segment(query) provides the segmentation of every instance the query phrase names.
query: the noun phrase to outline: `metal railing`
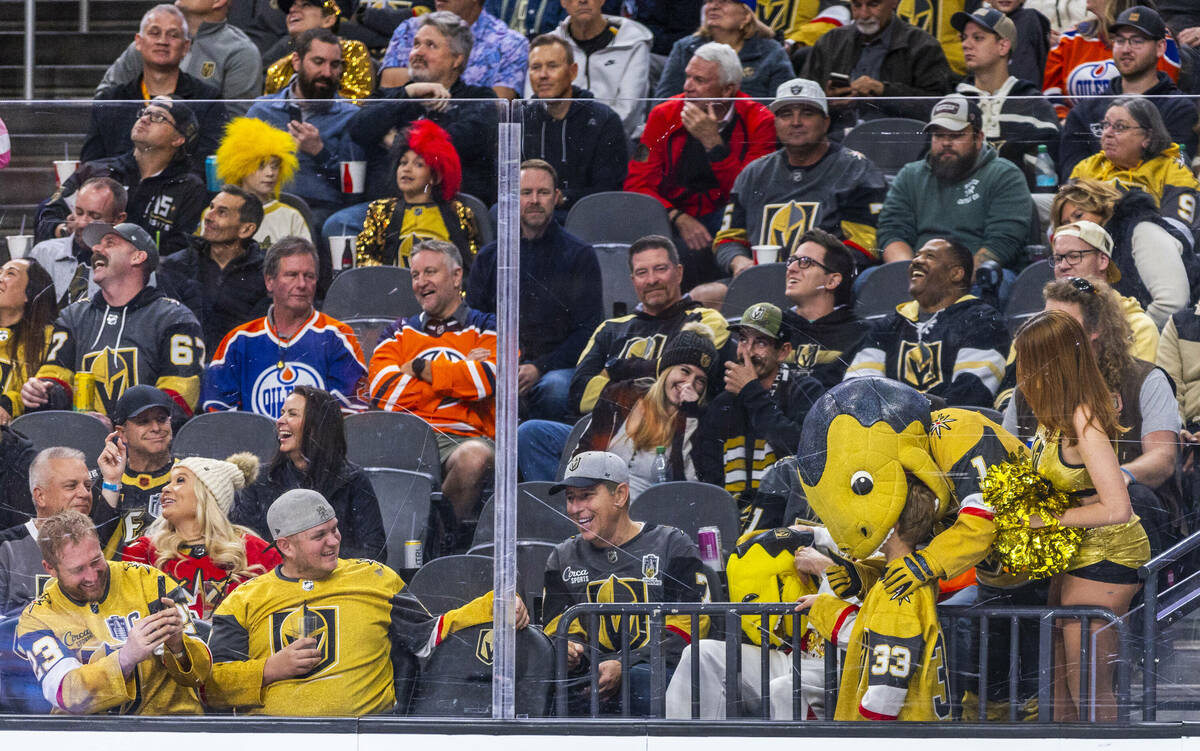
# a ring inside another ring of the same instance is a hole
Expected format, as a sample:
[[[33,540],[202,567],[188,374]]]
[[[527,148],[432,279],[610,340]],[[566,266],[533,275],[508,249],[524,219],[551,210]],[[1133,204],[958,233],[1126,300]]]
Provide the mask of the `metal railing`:
[[[1142,694],[1142,721],[1153,721],[1157,719],[1158,640],[1162,627],[1173,624],[1200,606],[1200,571],[1194,572],[1159,592],[1160,576],[1167,567],[1180,561],[1200,548],[1200,530],[1152,559],[1139,569],[1138,574],[1143,583],[1142,624],[1143,681]]]
[[[24,43],[23,99],[31,101],[34,97],[35,38],[36,0],[25,0]],[[90,26],[89,0],[79,0],[79,14],[78,29],[80,33],[88,33]]]
[[[801,718],[800,666],[802,632],[793,603],[582,603],[565,610],[556,629],[556,712],[561,718],[569,715],[567,636],[573,622],[583,621],[587,635],[589,713],[592,718],[600,717],[599,664],[603,651],[597,639],[601,617],[617,617],[617,630],[621,635],[619,658],[623,677],[629,674],[631,651],[627,618],[646,618],[650,664],[650,717],[664,718],[667,674],[663,644],[666,616],[688,616],[690,623],[689,633],[698,634],[701,616],[722,618],[725,652],[726,717],[738,717],[742,702],[738,670],[743,642],[740,617],[758,615],[764,635],[769,631],[768,617],[781,616],[793,618],[790,642],[793,678],[792,717]],[[1009,621],[1008,697],[1008,721],[1018,721],[1019,685],[1021,659],[1017,632],[1022,620],[1036,620],[1038,628],[1037,683],[1038,723],[1051,723],[1053,703],[1053,632],[1056,620],[1080,620],[1082,632],[1088,634],[1092,620],[1098,620],[1116,630],[1118,647],[1115,675],[1116,679],[1117,724],[1128,725],[1130,720],[1130,667],[1127,623],[1107,608],[1084,606],[1046,608],[1016,607],[951,606],[939,608],[939,618],[947,635],[955,632],[946,625],[962,617],[978,621],[978,661],[970,665],[978,669],[979,722],[987,721],[989,626],[995,621]],[[1079,706],[1088,708],[1084,721],[1095,717],[1093,654],[1092,639],[1081,638]],[[825,642],[824,720],[832,719],[837,702],[839,676],[838,651]],[[761,719],[770,720],[769,657],[772,648],[766,638],[760,646]],[[958,677],[964,673],[964,660],[950,649],[951,703],[955,716],[960,715],[962,690]],[[700,715],[700,659],[690,659],[691,713],[693,720]],[[630,717],[630,681],[622,679],[620,691],[621,716]]]

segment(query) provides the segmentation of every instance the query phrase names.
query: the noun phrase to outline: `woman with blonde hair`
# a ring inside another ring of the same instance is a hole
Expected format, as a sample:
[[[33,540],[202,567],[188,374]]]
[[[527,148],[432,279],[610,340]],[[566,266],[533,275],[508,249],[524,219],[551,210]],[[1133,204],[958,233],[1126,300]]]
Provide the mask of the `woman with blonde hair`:
[[[643,378],[612,383],[602,391],[592,412],[592,422],[581,438],[576,453],[595,450],[609,451],[625,459],[629,466],[630,498],[634,499],[655,482],[654,464],[659,449],[663,450],[667,465],[666,480],[699,480],[693,459],[694,435],[705,404],[709,380],[714,378],[718,359],[711,330],[702,323],[689,323],[666,344],[659,360],[657,379]]]
[[[1059,490],[1073,496],[1073,505],[1053,520],[1031,515],[1029,522],[1034,529],[1052,524],[1083,529],[1083,539],[1064,572],[1051,579],[1050,605],[1096,605],[1124,616],[1140,585],[1136,569],[1150,559],[1149,541],[1137,515],[1133,513],[1130,497],[1114,445],[1126,430],[1119,424],[1119,413],[1083,327],[1069,314],[1060,310],[1046,310],[1021,327],[1014,342],[1018,385],[1038,421],[1032,449],[1034,469]],[[1062,621],[1056,645],[1056,662],[1065,669],[1055,671],[1057,721],[1092,720],[1087,708],[1079,705],[1081,627],[1077,622]],[[1096,721],[1114,721],[1117,708],[1112,689],[1113,668],[1117,655],[1117,633],[1094,620],[1090,629],[1096,645],[1093,653]]]
[[[253,238],[265,253],[273,241],[288,236],[298,236],[312,241],[312,231],[298,209],[278,200],[282,187],[291,181],[299,167],[296,141],[290,134],[256,118],[241,117],[230,120],[216,154],[217,164],[217,176],[220,181],[240,187],[254,194],[263,204],[264,218]]]
[[[1053,198],[1050,214],[1052,230],[1077,221],[1090,221],[1105,228],[1114,242],[1107,280],[1119,294],[1137,301],[1160,329],[1173,313],[1183,308],[1190,298],[1189,263],[1193,258],[1191,233],[1186,236],[1159,214],[1157,203],[1151,195],[1135,187],[1123,190],[1111,183],[1087,178],[1080,178],[1062,186]]]
[[[684,87],[686,67],[698,48],[707,42],[717,42],[729,45],[737,53],[744,72],[740,87],[741,91],[752,98],[765,99],[773,98],[779,85],[795,77],[792,65],[781,44],[776,41],[772,30],[755,17],[756,2],[752,0],[706,0],[703,6],[703,23],[695,33],[680,38],[673,46],[654,92],[654,97],[664,99],[681,93]]]
[[[197,618],[208,619],[223,599],[240,584],[269,570],[281,562],[278,552],[249,529],[231,523],[227,515],[232,507],[235,491],[244,487],[257,477],[258,461],[251,453],[238,453],[224,461],[197,457],[188,457],[177,462],[161,495],[161,515],[142,536],[124,549],[121,560],[145,563],[164,571],[180,583],[191,596],[191,608]]]

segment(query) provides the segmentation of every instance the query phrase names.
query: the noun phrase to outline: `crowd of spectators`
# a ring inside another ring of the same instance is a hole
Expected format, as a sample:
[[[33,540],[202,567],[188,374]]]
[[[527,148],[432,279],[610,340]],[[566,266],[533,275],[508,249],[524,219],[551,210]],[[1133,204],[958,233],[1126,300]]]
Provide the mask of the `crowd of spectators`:
[[[1109,0],[1073,26],[1012,0],[973,9],[945,0],[932,18],[903,13],[897,0],[825,1],[783,20],[752,1],[446,0],[394,20],[390,40],[357,31],[365,16],[332,0],[280,0],[273,32],[237,11],[246,0],[181,0],[152,8],[97,90],[79,168],[38,206],[32,250],[0,268],[0,615],[22,612],[16,643],[55,710],[190,714],[208,707],[274,714],[386,712],[395,700],[389,668],[400,653],[424,658],[450,633],[491,621],[491,594],[444,613],[430,613],[382,563],[396,544],[367,470],[349,460],[344,417],[374,409],[415,415],[432,429],[440,469],[427,555],[466,552],[493,482],[496,450],[514,451],[522,480],[556,481],[579,533],[551,553],[542,611],[517,615],[548,628],[572,602],[620,600],[604,583],[642,578],[642,598],[701,600],[711,596],[695,543],[677,530],[633,521],[628,511],[657,482],[688,481],[723,487],[739,512],[750,558],[759,532],[790,527],[798,596],[812,593],[836,549],[763,488],[798,444],[805,415],[834,384],[867,376],[906,383],[938,405],[982,410],[1027,444],[1039,423],[1020,388],[1008,302],[1027,267],[1046,260],[1045,308],[1070,314],[1088,337],[1125,432],[1114,453],[1154,552],[1178,540],[1194,510],[1186,479],[1200,445],[1197,165],[1200,20],[1183,11]],[[500,100],[521,100],[518,445],[496,447],[498,243],[484,243],[497,195]],[[564,227],[568,210],[590,195],[623,189],[660,203],[670,234],[646,234],[626,249],[636,305],[625,314],[603,309],[598,251]],[[343,263],[408,268],[418,312],[395,320],[370,344],[321,306]],[[172,435],[198,412],[253,411],[275,421],[278,453],[260,472],[256,460],[176,458]],[[97,457],[60,446],[38,451],[8,422],[30,412],[74,409],[104,422],[109,438]],[[910,118],[923,155],[888,171],[848,144],[854,129],[882,118]],[[625,680],[636,712],[649,706],[644,644],[634,644],[639,670],[601,662],[599,690],[610,711]],[[722,303],[766,248],[782,261],[777,289],[756,289],[754,305],[722,315]],[[856,311],[890,263],[908,264],[894,310],[865,321]],[[724,648],[700,639],[693,650],[671,643],[670,664],[700,661],[705,683],[724,673]],[[791,718],[789,659],[778,649],[770,696],[747,697]],[[125,645],[89,662],[101,642],[66,643],[63,630],[84,625]],[[682,684],[671,682],[667,713],[691,713]],[[351,236],[354,248],[333,259],[329,240]],[[1044,593],[1003,592],[1014,602],[1045,603]],[[703,716],[722,716],[725,704],[706,696]],[[727,591],[745,591],[731,559]],[[191,619],[212,625],[206,650]],[[806,685],[806,712],[824,701]]]

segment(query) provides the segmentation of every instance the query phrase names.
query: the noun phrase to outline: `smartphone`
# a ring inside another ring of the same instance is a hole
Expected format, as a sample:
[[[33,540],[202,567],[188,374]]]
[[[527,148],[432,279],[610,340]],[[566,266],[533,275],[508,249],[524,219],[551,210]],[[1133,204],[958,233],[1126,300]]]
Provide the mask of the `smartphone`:
[[[829,74],[829,79],[832,86],[844,88],[850,86],[850,78],[848,74],[834,72]]]
[[[304,118],[301,108],[296,104],[288,104],[286,107],[286,112],[290,121],[303,122]]]
[[[154,614],[167,608],[168,606],[162,602],[162,599],[167,597],[165,579],[164,577],[159,576],[157,581],[158,597],[152,602],[148,604],[148,609],[150,614]]]

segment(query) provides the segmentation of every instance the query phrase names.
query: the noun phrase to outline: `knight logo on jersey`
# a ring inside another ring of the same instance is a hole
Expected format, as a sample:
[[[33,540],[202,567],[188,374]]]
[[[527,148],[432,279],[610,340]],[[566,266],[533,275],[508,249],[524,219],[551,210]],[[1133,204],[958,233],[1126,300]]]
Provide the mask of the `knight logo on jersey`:
[[[794,24],[794,20],[798,13],[802,4],[800,0],[760,0],[757,4],[757,14],[764,24],[777,31],[787,32]]]
[[[272,652],[277,653],[299,639],[305,634],[316,641],[315,647],[321,655],[320,661],[308,672],[296,678],[304,678],[316,675],[337,663],[339,646],[338,611],[337,606],[319,607],[304,607],[272,613],[270,617],[270,623],[272,639]]]
[[[818,355],[820,351],[820,345],[813,343],[805,343],[794,346],[793,357],[796,366],[806,372],[810,372],[817,363]]]
[[[803,233],[816,226],[819,209],[819,202],[790,201],[792,202],[768,204],[763,207],[763,217],[760,244],[777,245],[794,251],[793,244]]]
[[[647,584],[644,580],[621,578],[613,575],[603,580],[589,582],[587,586],[588,601],[595,603],[639,603],[648,601]],[[624,622],[629,635],[631,650],[645,645],[648,640],[648,617],[634,617],[615,615],[600,617],[601,640],[619,649],[621,642],[621,623]]]
[[[477,641],[475,655],[479,661],[487,665],[493,664],[494,648],[494,644],[493,629],[484,629],[479,634]]]
[[[942,381],[941,356],[941,341],[935,342],[902,342],[899,353],[901,381],[922,392],[937,387]]]
[[[1066,80],[1066,95],[1074,101],[1087,97],[1106,95],[1110,93],[1112,80],[1120,75],[1113,60],[1109,59],[1101,61],[1084,63],[1076,67],[1068,73]]]
[[[283,368],[273,367],[264,370],[256,379],[252,390],[250,411],[265,415],[275,419],[279,417],[284,400],[298,386],[304,385],[324,389],[324,381],[320,374],[309,365],[301,362],[286,362]]]
[[[83,355],[80,371],[89,372],[94,376],[95,399],[98,399],[105,413],[111,413],[117,401],[125,390],[137,384],[138,364],[138,351],[136,347],[123,347],[115,349],[107,347],[101,350]]]

